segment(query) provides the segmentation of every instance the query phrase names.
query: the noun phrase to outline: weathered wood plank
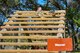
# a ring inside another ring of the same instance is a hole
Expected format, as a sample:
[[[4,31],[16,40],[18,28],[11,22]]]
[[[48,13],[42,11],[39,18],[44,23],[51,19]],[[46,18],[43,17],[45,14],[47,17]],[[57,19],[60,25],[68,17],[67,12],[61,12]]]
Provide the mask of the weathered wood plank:
[[[6,22],[3,24],[65,24],[65,22],[63,21],[58,21],[54,22]]]
[[[59,25],[53,25],[51,26],[1,26],[0,28],[65,28],[64,24],[63,26]]]
[[[32,52],[35,53],[33,52],[38,53],[43,52],[46,53],[50,53],[48,52],[52,53],[50,52],[55,53],[53,52],[57,53],[58,53],[58,51],[54,51],[42,50],[44,49],[40,50],[41,49],[35,50],[11,50],[7,49],[9,50],[0,50],[0,52],[24,52],[28,53]]]
[[[40,16],[33,14],[28,14],[30,15],[27,14],[19,15],[13,14],[15,15],[9,15],[12,17],[40,17]],[[52,17],[52,15],[43,15],[43,17]]]
[[[14,13],[30,13],[28,12],[32,13],[36,13],[36,11],[17,11]],[[54,13],[66,13],[66,11],[64,10],[55,10]],[[49,13],[51,11],[41,11],[44,13]]]
[[[55,13],[66,13],[66,11],[64,10],[55,10]]]
[[[51,30],[53,31],[49,30],[42,30],[36,31],[32,30],[34,31],[0,31],[0,33],[64,33],[66,31],[62,30]]]
[[[35,14],[25,14],[19,15],[13,14],[15,15],[9,15],[12,17],[41,17]],[[53,15],[41,15],[44,17],[53,17]],[[66,15],[64,14],[62,15],[61,13],[60,15],[56,15],[54,16],[64,17]]]
[[[45,39],[54,38],[58,38],[58,36],[49,36],[37,35],[32,35],[30,36],[0,36],[0,39]]]
[[[61,17],[63,18],[48,18],[42,17],[44,18],[8,18],[8,20],[65,20],[66,18]]]
[[[33,46],[31,45],[36,46],[34,45],[39,46],[47,46],[47,42],[43,42],[33,43],[25,42],[21,43],[23,42],[20,42],[16,43],[18,42],[15,43],[11,42],[13,43],[5,42],[0,42],[0,45],[6,45],[15,46],[19,46],[17,45],[21,46],[24,45],[29,46]]]

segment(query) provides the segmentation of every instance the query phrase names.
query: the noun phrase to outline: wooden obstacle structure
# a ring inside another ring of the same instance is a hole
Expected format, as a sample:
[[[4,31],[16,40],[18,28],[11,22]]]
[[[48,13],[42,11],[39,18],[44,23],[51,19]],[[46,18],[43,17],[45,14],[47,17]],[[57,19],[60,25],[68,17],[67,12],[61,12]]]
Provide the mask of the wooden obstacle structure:
[[[4,52],[9,53],[58,53],[58,51],[48,51],[47,48],[47,39],[54,38],[61,38],[65,37],[65,21],[64,23],[65,17],[65,12],[66,14],[65,10],[58,10],[56,11],[51,13],[48,11],[42,11],[40,15],[38,15],[36,11],[17,11],[13,14],[15,15],[10,15],[11,17],[12,18],[8,18],[9,22],[5,22],[4,25],[6,26],[1,26],[0,28],[2,28],[2,30],[0,32],[0,37],[1,41],[0,44],[1,46],[0,47],[3,49],[0,49],[0,53],[6,53]],[[25,48],[21,48],[22,46],[24,47],[25,45]],[[9,47],[10,45],[10,49]]]

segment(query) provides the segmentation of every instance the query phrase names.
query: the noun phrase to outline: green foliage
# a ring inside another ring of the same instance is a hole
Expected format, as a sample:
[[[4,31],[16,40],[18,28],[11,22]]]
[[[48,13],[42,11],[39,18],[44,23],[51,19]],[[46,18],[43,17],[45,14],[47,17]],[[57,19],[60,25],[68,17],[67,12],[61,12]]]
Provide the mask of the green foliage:
[[[74,23],[78,24],[76,25],[80,27],[80,12],[77,12],[79,13],[75,13],[77,14],[73,17]]]
[[[6,4],[8,5],[8,8],[12,7],[19,4],[19,0],[6,0]]]
[[[67,9],[66,15],[68,19],[72,19],[76,14],[77,12],[76,8],[71,8]]]

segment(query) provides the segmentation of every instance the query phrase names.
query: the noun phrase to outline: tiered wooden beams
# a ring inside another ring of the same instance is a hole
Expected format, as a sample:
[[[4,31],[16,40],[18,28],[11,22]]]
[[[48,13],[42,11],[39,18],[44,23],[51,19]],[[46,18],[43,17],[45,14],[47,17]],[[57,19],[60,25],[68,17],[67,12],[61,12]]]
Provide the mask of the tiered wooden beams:
[[[0,42],[0,45],[5,47],[6,46],[14,46],[12,47],[17,46],[27,46],[31,47],[34,46],[34,47],[36,46],[40,48],[38,49],[31,49],[33,48],[29,49],[21,49],[23,48],[12,49],[8,50],[10,49],[0,49],[0,53],[6,52],[7,53],[57,53],[60,51],[48,51],[47,48],[47,39],[54,38],[63,38],[63,36],[65,33],[65,20],[64,15],[65,17],[65,11],[63,10],[58,10],[53,12],[47,11],[41,11],[41,13],[34,11],[16,11],[13,15],[9,15],[12,17],[7,19],[10,21],[8,22],[3,23],[5,24],[5,26],[1,26],[0,28],[2,29],[0,32],[0,38],[2,42]],[[44,46],[43,47],[41,50],[40,46]],[[6,40],[10,40],[13,42],[11,42]],[[40,14],[42,15],[39,15]],[[16,41],[13,41],[14,40]]]

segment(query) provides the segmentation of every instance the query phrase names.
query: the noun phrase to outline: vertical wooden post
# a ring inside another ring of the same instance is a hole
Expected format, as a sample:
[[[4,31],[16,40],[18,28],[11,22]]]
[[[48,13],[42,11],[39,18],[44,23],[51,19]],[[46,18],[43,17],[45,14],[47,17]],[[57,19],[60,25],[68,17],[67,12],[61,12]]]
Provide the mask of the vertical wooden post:
[[[19,31],[23,31],[23,28],[19,28]],[[18,38],[18,43],[21,42],[20,38],[19,40]],[[19,33],[18,36],[21,36],[21,33]],[[17,48],[17,50],[20,50],[20,48]],[[21,26],[21,24],[18,25]],[[19,53],[21,52],[16,52]]]
[[[66,51],[61,51],[61,53],[66,53]],[[63,38],[65,38],[65,33],[64,31]],[[64,13],[61,13],[61,15],[64,15]],[[64,18],[64,16],[59,17],[62,18]],[[65,32],[65,28],[63,28],[64,30]],[[66,25],[64,24],[63,24],[64,26]],[[61,19],[61,21],[62,21],[62,20]]]

